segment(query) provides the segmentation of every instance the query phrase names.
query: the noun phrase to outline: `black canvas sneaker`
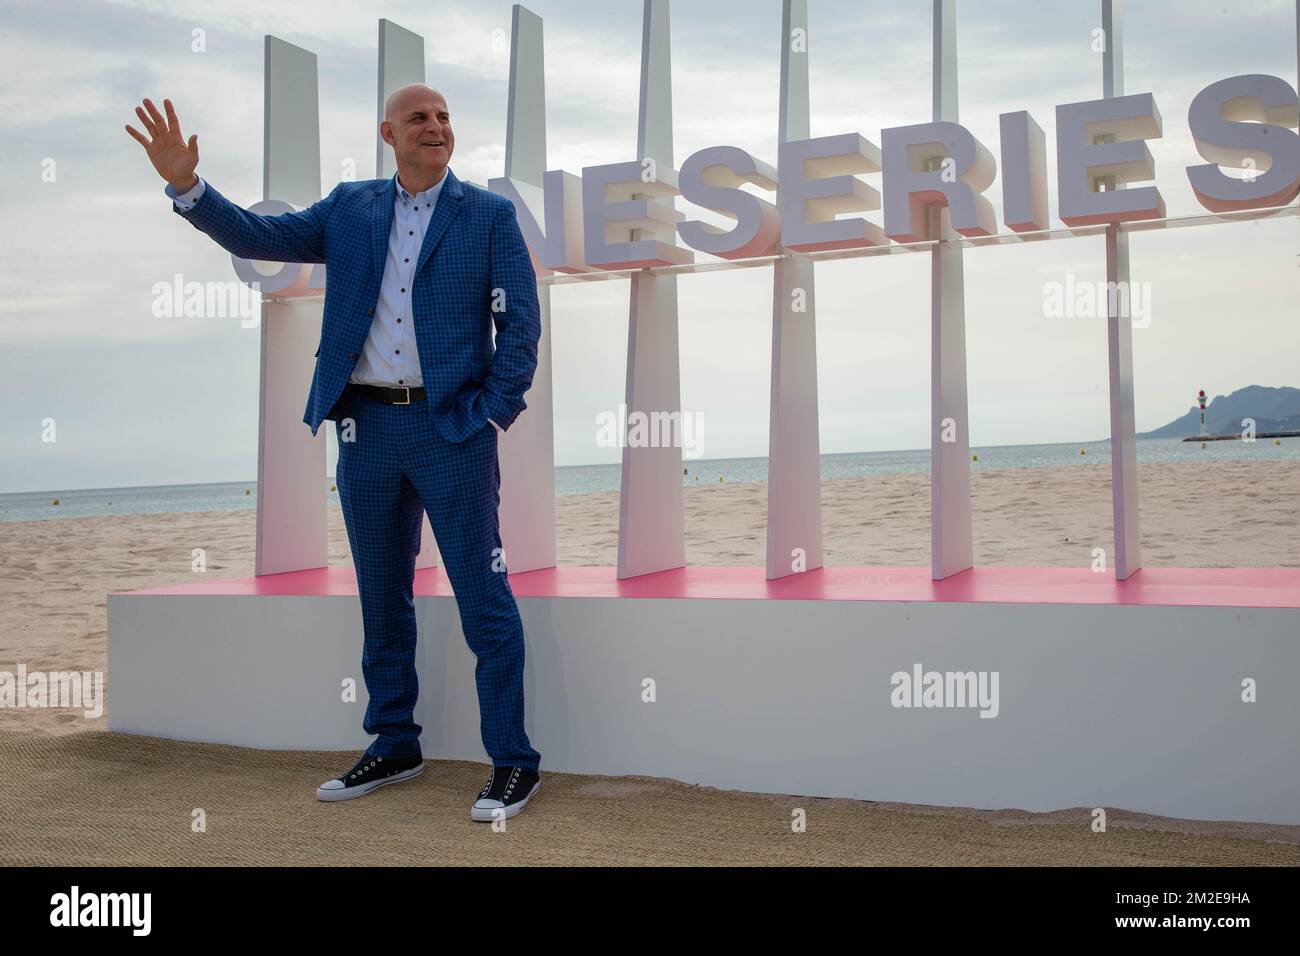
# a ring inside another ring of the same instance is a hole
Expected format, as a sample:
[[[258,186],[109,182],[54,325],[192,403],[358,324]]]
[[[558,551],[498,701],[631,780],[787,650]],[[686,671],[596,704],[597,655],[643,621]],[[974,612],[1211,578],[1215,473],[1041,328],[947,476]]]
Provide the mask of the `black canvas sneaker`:
[[[511,767],[493,767],[485,785],[471,809],[471,819],[478,821],[490,821],[509,818],[520,812],[534,793],[540,788],[540,778],[538,772],[515,766]]]
[[[316,797],[321,800],[330,801],[344,800],[362,796],[380,787],[414,778],[423,773],[424,765],[422,756],[378,758],[367,753],[363,755],[349,771],[337,778],[327,781],[316,789]]]

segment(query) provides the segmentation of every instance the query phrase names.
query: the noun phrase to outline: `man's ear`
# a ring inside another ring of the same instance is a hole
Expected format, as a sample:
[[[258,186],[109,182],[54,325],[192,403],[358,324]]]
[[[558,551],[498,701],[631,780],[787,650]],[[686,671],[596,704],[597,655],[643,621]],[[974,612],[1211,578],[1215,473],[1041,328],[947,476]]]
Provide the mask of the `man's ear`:
[[[381,122],[379,129],[382,140],[391,146],[395,146],[395,140],[391,123],[386,120]]]

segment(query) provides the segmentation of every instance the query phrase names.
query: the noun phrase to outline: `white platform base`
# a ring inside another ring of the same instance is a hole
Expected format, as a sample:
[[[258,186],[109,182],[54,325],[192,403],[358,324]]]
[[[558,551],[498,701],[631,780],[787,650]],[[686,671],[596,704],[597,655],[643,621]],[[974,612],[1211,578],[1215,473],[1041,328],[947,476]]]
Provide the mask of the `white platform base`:
[[[723,600],[520,596],[519,603],[527,634],[527,729],[547,771],[664,776],[720,788],[986,808],[1108,807],[1188,818],[1300,824],[1300,608],[1269,608],[828,600]],[[154,593],[109,595],[109,730],[255,747],[360,751],[370,742],[360,729],[367,696],[360,672],[361,618],[355,595],[247,596]],[[470,653],[453,597],[419,596],[419,696],[424,756],[485,761]],[[927,671],[997,671],[998,716],[984,719],[975,708],[896,708],[890,676],[919,664]],[[1242,702],[1242,681],[1258,683],[1258,702]],[[355,679],[358,701],[342,702],[342,685]],[[654,701],[642,700],[653,680]]]

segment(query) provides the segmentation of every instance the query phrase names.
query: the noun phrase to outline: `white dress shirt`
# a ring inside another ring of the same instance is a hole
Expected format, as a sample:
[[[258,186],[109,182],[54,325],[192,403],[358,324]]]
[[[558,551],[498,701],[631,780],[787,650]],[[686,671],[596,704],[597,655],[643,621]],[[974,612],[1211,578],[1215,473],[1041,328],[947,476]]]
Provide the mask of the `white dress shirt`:
[[[410,194],[395,175],[394,212],[379,296],[367,341],[351,376],[351,381],[360,384],[418,387],[422,385],[422,375],[411,312],[412,280],[422,246],[425,233],[446,177],[445,172],[440,182],[422,193]]]
[[[367,340],[350,377],[352,383],[414,388],[423,385],[422,374],[411,313],[412,281],[425,234],[446,177],[445,172],[440,182],[420,193],[410,194],[395,174],[394,179],[396,190],[388,248],[378,300]],[[203,194],[205,183],[201,177],[198,183],[186,193],[177,195],[169,183],[165,191],[183,211],[190,209]],[[502,430],[495,421],[487,419],[498,431]]]

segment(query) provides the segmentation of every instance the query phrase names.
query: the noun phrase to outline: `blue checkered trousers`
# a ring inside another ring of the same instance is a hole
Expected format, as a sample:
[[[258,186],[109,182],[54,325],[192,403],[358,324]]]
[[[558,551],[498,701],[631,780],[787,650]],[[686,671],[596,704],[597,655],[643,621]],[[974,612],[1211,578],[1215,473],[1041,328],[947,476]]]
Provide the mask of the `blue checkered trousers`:
[[[357,576],[364,630],[362,669],[369,697],[362,729],[378,737],[366,750],[376,756],[419,755],[421,726],[413,720],[418,687],[415,665],[416,625],[412,586],[423,513],[427,513],[454,593],[467,642],[474,653],[483,745],[494,765],[539,769],[540,757],[525,733],[523,679],[525,647],[522,623],[507,578],[498,527],[499,483],[497,433],[489,418],[506,431],[522,411],[537,363],[540,317],[535,273],[510,200],[456,179],[449,167],[417,260],[410,303],[426,399],[393,406],[357,395],[346,387],[373,323],[392,224],[396,184],[394,179],[341,183],[326,197],[304,210],[273,216],[250,213],[223,197],[210,183],[188,212],[174,203],[172,209],[237,257],[276,262],[325,263],[328,276],[316,367],[303,420],[315,435],[322,421],[332,419],[340,442],[336,478]]]

